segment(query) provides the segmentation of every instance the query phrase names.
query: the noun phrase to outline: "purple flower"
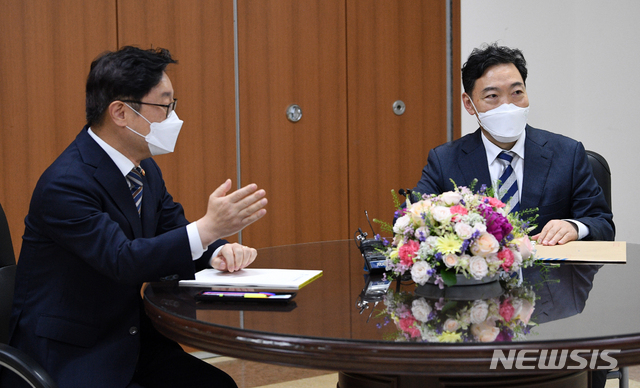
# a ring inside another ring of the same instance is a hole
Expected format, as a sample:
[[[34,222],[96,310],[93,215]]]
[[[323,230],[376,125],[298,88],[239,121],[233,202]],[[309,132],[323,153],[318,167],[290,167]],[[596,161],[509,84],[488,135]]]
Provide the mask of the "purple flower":
[[[479,208],[482,214],[486,221],[487,228],[487,232],[493,235],[499,242],[503,240],[513,229],[512,225],[509,223],[508,219],[501,214],[492,210],[493,209],[489,206],[480,205]]]

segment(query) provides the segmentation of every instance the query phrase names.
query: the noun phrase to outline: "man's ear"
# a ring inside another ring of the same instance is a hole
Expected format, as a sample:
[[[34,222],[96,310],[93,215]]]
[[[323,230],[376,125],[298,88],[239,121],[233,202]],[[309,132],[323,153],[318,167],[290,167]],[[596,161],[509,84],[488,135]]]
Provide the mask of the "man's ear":
[[[107,110],[109,116],[105,119],[111,119],[117,126],[124,127],[127,125],[127,111],[128,107],[124,103],[120,101],[113,101],[109,106]]]
[[[462,95],[462,100],[465,110],[471,115],[475,115],[476,113],[471,101],[471,96],[469,96],[465,91]]]

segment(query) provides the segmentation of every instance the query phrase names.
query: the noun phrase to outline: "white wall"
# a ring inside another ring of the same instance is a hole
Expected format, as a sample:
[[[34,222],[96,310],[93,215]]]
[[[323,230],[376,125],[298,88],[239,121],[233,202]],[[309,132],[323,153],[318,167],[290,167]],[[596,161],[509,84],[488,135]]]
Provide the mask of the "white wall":
[[[513,0],[461,0],[461,55],[463,64],[474,47],[493,42],[521,49],[528,63],[529,74],[526,82],[531,107],[529,118],[529,125],[562,134],[583,142],[585,148],[598,152],[606,158],[612,171],[612,201],[617,241],[640,243],[640,225],[638,221],[640,205],[640,56],[640,1],[632,0],[605,2],[598,0],[539,0],[535,1]],[[478,127],[475,119],[462,109],[462,135],[472,132]]]

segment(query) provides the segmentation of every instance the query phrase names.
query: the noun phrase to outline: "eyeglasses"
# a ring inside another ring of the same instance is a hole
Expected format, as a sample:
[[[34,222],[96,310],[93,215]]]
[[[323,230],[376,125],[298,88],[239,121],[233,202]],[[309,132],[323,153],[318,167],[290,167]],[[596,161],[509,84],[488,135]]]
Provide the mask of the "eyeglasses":
[[[174,98],[172,103],[168,104],[164,104],[148,103],[139,101],[131,100],[119,100],[122,102],[133,103],[147,105],[158,106],[166,108],[166,118],[167,116],[167,119],[171,112],[173,112],[176,108],[177,103],[177,99],[175,98]]]

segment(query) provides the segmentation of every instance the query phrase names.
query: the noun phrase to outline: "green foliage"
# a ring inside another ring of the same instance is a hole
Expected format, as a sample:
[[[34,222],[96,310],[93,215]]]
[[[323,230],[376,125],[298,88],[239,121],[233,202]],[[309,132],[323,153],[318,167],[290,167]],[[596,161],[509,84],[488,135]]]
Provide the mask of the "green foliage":
[[[457,284],[456,272],[454,270],[448,269],[446,270],[442,270],[440,274],[441,274],[442,279],[446,286],[453,286]]]
[[[384,221],[377,219],[376,220],[374,217],[373,222],[378,224],[380,225],[380,229],[385,232],[393,233],[393,226],[390,224]]]

